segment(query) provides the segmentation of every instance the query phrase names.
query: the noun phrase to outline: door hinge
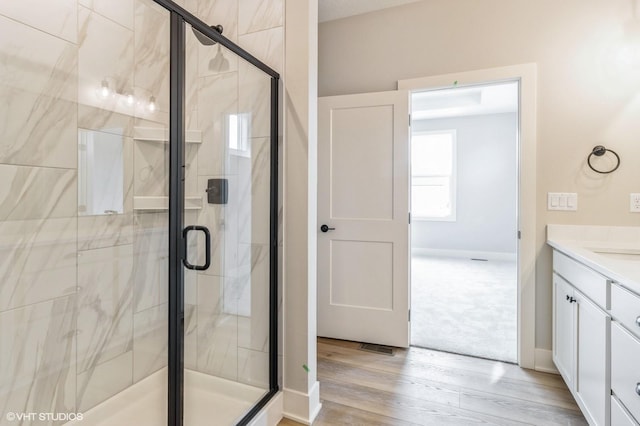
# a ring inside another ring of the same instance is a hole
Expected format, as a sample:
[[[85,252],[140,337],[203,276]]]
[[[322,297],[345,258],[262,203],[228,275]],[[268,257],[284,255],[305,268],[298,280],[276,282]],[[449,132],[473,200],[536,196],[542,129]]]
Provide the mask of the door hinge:
[[[411,224],[411,212],[409,212],[408,215],[408,223]]]
[[[517,232],[517,239],[520,240],[521,238],[521,232],[519,229]]]
[[[411,114],[409,114],[409,126],[411,126]]]
[[[410,323],[411,319],[411,311],[409,308],[408,313],[408,320]]]

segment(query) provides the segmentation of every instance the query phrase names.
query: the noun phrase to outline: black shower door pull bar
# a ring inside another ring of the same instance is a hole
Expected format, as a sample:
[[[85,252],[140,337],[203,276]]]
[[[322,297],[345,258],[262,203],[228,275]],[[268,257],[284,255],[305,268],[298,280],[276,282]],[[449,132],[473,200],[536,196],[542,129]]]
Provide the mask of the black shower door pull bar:
[[[184,266],[189,269],[194,270],[207,270],[211,263],[211,237],[210,232],[207,227],[198,225],[191,225],[184,228],[183,233],[183,238],[185,246],[184,249],[184,256],[182,260]],[[202,231],[205,235],[205,265],[193,265],[187,261],[188,246],[187,241],[187,236],[190,231]]]

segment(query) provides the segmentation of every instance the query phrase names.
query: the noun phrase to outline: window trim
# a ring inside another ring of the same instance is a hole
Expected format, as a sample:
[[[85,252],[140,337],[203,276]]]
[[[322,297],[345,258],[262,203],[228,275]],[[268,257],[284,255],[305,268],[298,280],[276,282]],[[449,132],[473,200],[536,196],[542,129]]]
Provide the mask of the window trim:
[[[421,221],[448,222],[457,222],[457,129],[443,129],[441,130],[419,131],[411,132],[411,140],[410,147],[413,148],[413,138],[416,136],[450,134],[452,143],[452,166],[450,175],[414,175],[412,170],[410,174],[410,193],[413,193],[413,178],[449,178],[449,194],[451,205],[451,213],[447,216],[419,216],[412,211],[412,220]],[[410,169],[413,157],[411,153],[410,162]]]

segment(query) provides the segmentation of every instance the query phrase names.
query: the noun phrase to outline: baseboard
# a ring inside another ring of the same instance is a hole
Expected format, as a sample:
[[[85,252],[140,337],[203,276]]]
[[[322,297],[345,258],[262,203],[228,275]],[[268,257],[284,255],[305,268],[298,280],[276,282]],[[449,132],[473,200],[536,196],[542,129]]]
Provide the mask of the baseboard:
[[[277,426],[283,416],[283,392],[278,392],[260,412],[249,424],[251,426]]]
[[[517,261],[517,253],[511,253],[493,252],[479,251],[453,250],[422,248],[414,247],[411,251],[412,255],[419,256],[423,256],[446,257],[483,259],[492,260],[513,261]]]
[[[534,370],[542,372],[555,374],[559,374],[559,373],[553,361],[552,354],[551,350],[535,348],[535,363]]]
[[[306,425],[311,425],[318,414],[322,406],[319,397],[319,382],[316,381],[312,387],[308,394],[286,388],[283,390],[284,402],[284,408],[283,415],[287,418]]]

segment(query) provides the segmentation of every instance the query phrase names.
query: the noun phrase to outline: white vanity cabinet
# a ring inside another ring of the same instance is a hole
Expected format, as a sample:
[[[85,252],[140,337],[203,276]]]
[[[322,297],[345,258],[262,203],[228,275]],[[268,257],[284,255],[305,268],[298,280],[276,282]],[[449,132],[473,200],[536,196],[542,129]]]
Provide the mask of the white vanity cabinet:
[[[573,288],[563,279],[554,273],[553,280],[553,361],[570,389],[573,389],[574,375],[574,370],[575,314],[573,305],[570,300],[574,297],[574,293]]]
[[[549,224],[547,228],[547,242],[553,249],[553,335],[552,346],[553,360],[589,424],[601,426],[640,426],[640,227],[561,225]]]
[[[553,358],[555,363],[586,418],[591,425],[605,426],[610,425],[610,371],[609,338],[611,317],[606,313],[608,298],[607,293],[608,279],[559,252],[554,251],[553,300]]]
[[[576,377],[574,383],[575,395],[583,409],[587,411],[584,416],[594,425],[608,425],[610,414],[610,370],[608,345],[611,317],[598,306],[580,293],[576,292],[576,334],[577,347],[575,352],[576,362]]]
[[[614,319],[611,331],[611,384],[613,396],[627,412],[637,420],[640,420],[640,296],[628,290],[617,284],[611,284],[611,312]]]

